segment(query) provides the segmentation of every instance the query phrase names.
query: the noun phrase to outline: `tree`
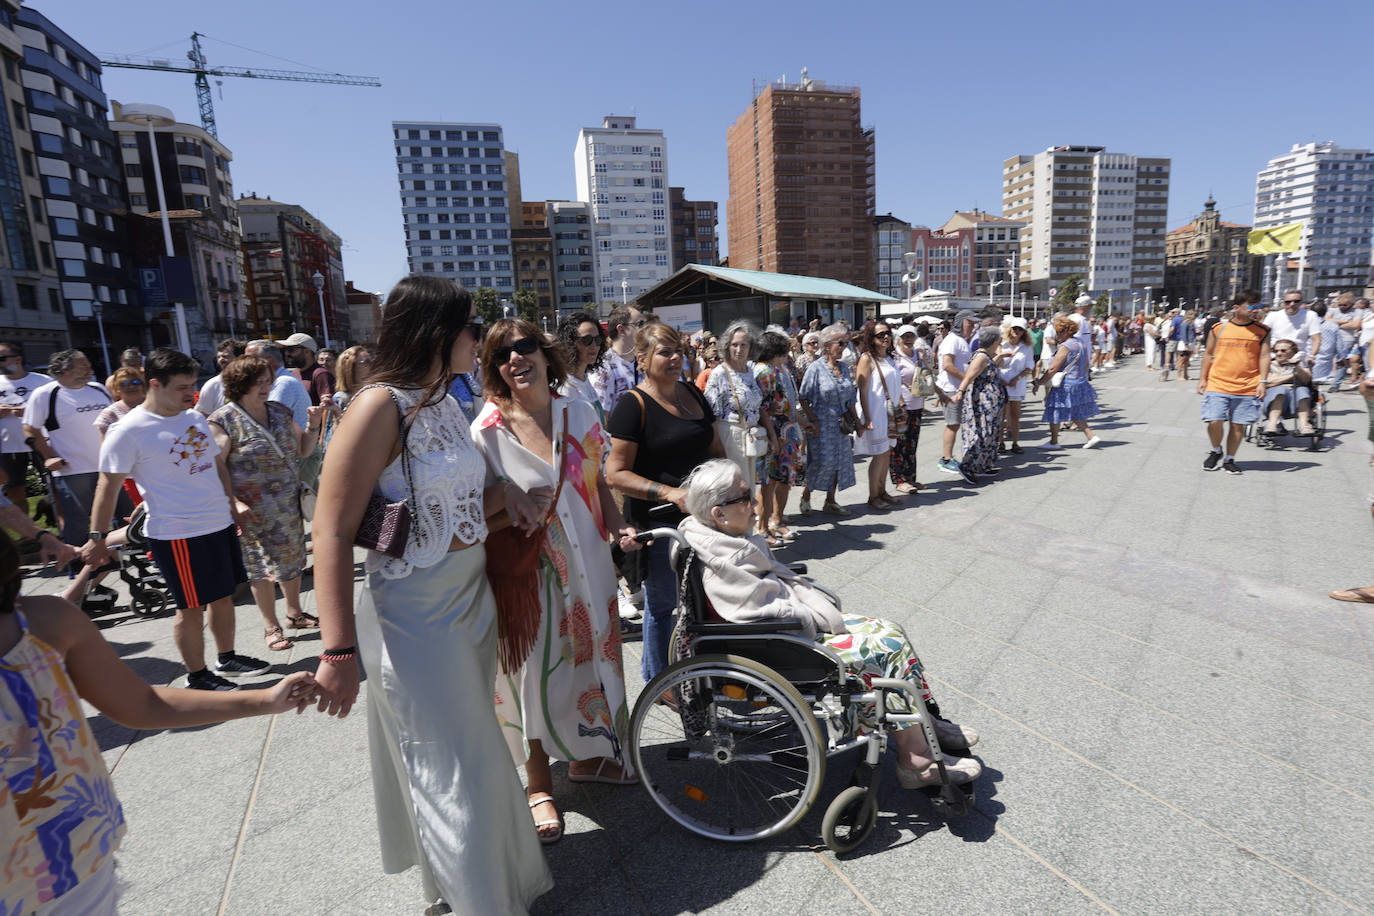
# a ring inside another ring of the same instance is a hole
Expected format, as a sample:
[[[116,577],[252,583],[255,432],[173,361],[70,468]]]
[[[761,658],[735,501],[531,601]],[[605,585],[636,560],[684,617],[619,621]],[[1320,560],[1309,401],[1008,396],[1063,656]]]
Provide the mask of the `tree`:
[[[1111,305],[1111,293],[1105,292],[1096,296],[1093,312],[1094,317],[1105,317],[1110,313]]]
[[[516,291],[511,299],[517,316],[525,320],[537,323],[537,298],[533,290],[523,288]]]
[[[490,326],[503,317],[497,293],[494,289],[483,286],[477,288],[473,293],[474,307],[483,322]]]
[[[1074,274],[1066,278],[1059,288],[1051,303],[1052,311],[1071,311],[1076,300],[1082,292],[1081,281],[1081,275]]]

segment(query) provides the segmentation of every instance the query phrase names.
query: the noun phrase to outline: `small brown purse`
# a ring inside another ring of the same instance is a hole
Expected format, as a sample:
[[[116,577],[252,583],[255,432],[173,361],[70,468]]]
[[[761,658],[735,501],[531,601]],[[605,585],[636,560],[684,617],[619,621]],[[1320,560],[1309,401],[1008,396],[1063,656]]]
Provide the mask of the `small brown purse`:
[[[386,388],[396,405],[401,432],[400,454],[407,495],[401,500],[391,501],[374,489],[353,539],[353,544],[399,559],[403,557],[412,523],[413,510],[410,505],[411,491],[411,479],[407,441],[410,425],[405,422],[404,411],[394,391],[384,385],[367,386]]]

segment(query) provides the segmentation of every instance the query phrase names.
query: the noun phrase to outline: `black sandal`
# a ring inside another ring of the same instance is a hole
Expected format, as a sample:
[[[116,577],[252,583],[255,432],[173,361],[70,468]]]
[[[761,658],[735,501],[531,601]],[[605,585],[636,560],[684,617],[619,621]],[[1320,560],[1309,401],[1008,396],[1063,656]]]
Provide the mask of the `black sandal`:
[[[303,613],[297,616],[286,615],[285,619],[288,626],[293,629],[319,628],[319,618],[312,615]]]

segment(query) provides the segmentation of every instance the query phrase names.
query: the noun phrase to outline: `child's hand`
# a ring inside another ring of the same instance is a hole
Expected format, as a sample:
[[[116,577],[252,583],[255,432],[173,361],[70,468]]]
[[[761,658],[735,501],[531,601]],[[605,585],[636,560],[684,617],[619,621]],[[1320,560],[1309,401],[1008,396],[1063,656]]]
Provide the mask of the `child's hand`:
[[[298,715],[317,700],[317,691],[315,679],[311,672],[301,671],[289,675],[272,687],[263,691],[267,696],[265,713],[276,714],[287,712],[294,707]]]

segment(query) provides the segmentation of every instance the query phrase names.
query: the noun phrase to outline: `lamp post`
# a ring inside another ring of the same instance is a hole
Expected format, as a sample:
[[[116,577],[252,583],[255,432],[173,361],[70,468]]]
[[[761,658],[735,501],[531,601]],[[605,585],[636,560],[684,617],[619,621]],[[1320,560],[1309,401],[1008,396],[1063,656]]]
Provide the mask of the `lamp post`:
[[[176,123],[172,111],[164,107],[150,104],[129,104],[122,107],[122,117],[126,122],[144,125],[147,129],[159,204],[166,257],[175,257],[166,197],[156,142],[155,127],[166,127]],[[189,355],[191,349],[183,303],[173,302],[179,350]]]
[[[626,305],[628,301],[628,290],[629,286],[628,277],[628,270],[625,268],[619,268],[622,275],[621,285],[622,295],[622,305]]]
[[[1144,314],[1151,314],[1152,306],[1152,286],[1145,286],[1145,293]]]
[[[911,303],[914,293],[914,287],[921,281],[922,273],[915,268],[919,256],[914,252],[905,252],[902,257],[906,271],[903,275],[902,280],[906,287],[907,293],[907,313],[911,314]]]
[[[508,299],[500,299],[499,304],[501,305],[503,318],[511,318],[511,307]]]
[[[103,303],[98,300],[93,300],[92,305],[92,311],[97,323],[102,352],[107,376],[112,375],[113,373],[103,322]]]
[[[325,277],[316,269],[311,278],[312,282],[316,289],[319,302],[322,335],[324,340],[324,347],[332,349],[327,322],[323,291],[325,284]]]

